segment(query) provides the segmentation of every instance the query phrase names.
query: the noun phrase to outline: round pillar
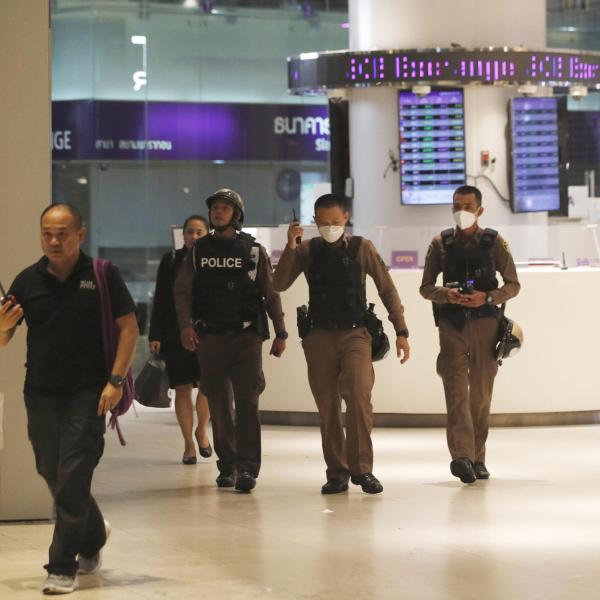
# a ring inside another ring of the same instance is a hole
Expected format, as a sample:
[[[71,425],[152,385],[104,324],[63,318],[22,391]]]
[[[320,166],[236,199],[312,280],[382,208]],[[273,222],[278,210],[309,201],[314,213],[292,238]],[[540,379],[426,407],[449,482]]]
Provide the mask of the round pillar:
[[[350,50],[449,47],[453,44],[470,47],[504,46],[545,47],[546,27],[546,0],[521,1],[471,0],[349,0]],[[354,179],[354,226],[356,233],[369,237],[376,242],[385,260],[389,260],[389,250],[396,249],[425,248],[432,234],[451,224],[449,206],[401,206],[400,174],[389,169],[384,178],[390,151],[397,157],[399,140],[397,100],[397,87],[349,89],[349,104],[351,172]],[[480,152],[487,149],[497,162],[484,172],[492,179],[504,197],[508,197],[506,128],[508,99],[517,94],[515,88],[481,85],[465,86],[465,118],[467,175],[480,175]],[[514,214],[488,183],[482,180],[478,184],[484,194],[485,224],[491,226],[547,224],[547,213]],[[528,236],[520,248],[518,240],[511,240],[513,246],[527,256],[543,256],[546,251],[546,241],[541,229],[538,236]],[[400,244],[380,228],[414,227],[405,243]]]

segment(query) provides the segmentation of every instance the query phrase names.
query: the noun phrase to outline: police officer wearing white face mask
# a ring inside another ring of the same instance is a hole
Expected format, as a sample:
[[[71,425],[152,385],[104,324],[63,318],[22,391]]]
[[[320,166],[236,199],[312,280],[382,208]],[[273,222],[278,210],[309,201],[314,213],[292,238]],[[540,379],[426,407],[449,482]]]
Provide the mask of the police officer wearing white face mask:
[[[516,296],[520,289],[515,266],[507,244],[495,230],[479,228],[478,219],[483,213],[481,192],[474,186],[461,186],[455,192],[453,198],[453,216],[457,227],[445,230],[433,239],[427,254],[420,291],[421,295],[433,303],[436,324],[439,328],[440,352],[437,363],[437,370],[443,381],[447,408],[447,439],[451,458],[451,473],[466,483],[473,483],[477,479],[488,479],[490,475],[485,464],[485,448],[494,379],[499,368],[494,352],[498,334],[498,306]],[[443,273],[443,286],[436,285],[439,273]],[[500,288],[496,277],[498,271],[504,282]]]
[[[298,243],[303,231],[298,222],[293,222],[288,229],[288,241],[273,276],[274,288],[281,291],[287,290],[301,273],[305,274],[309,287],[309,305],[307,315],[307,329],[301,336],[308,369],[309,383],[319,411],[327,480],[321,490],[323,494],[333,494],[347,491],[349,479],[367,493],[375,494],[383,491],[383,486],[373,474],[373,449],[370,435],[373,422],[371,396],[374,380],[372,361],[372,339],[365,325],[366,298],[365,281],[367,273],[374,279],[380,297],[396,330],[396,349],[402,363],[408,360],[410,351],[403,306],[386,267],[370,240],[346,234],[345,229],[349,216],[343,199],[327,193],[315,202],[315,222],[319,229],[320,237]],[[346,402],[346,436],[342,427],[341,400]]]

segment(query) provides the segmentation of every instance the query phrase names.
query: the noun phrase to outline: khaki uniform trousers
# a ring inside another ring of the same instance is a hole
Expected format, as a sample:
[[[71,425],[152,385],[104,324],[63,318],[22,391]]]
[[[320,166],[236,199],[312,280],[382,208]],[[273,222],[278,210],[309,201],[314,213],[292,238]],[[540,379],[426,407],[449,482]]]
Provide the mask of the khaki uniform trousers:
[[[456,329],[447,319],[441,319],[439,324],[440,352],[437,362],[437,371],[443,380],[447,410],[447,438],[449,450],[453,459],[465,457],[474,462],[485,462],[485,445],[488,435],[490,411],[494,379],[497,373],[498,366],[494,353],[498,329],[498,321],[493,316],[477,319],[467,320],[463,329]]]
[[[372,413],[371,394],[374,383],[374,373],[371,358],[371,337],[365,327],[352,329],[334,330],[312,329],[302,342],[307,363],[309,383],[319,412],[323,452],[327,467],[326,474],[328,480],[334,479],[348,481],[350,475],[358,475],[373,471],[373,452],[371,434],[373,420]],[[342,399],[346,402],[346,437],[343,431],[341,405]]]

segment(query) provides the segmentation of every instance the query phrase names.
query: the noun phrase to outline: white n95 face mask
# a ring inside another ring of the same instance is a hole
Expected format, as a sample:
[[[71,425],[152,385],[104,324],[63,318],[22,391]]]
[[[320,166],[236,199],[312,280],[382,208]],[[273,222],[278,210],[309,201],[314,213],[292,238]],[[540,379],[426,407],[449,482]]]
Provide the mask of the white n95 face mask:
[[[324,240],[329,243],[333,243],[339,240],[342,236],[344,232],[344,226],[322,226],[318,228],[319,233]]]
[[[468,229],[476,223],[477,219],[476,214],[466,211],[462,210],[453,213],[454,219],[458,227],[462,230]]]

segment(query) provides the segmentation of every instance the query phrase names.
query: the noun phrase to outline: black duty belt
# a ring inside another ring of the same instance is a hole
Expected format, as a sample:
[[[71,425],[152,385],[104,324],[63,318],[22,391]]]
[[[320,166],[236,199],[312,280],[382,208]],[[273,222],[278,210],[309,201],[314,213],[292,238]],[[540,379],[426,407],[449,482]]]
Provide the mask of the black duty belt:
[[[316,318],[312,317],[311,322],[312,328],[316,328],[330,330],[352,329],[365,326],[365,319],[340,319]]]
[[[200,321],[195,321],[194,328],[198,335],[216,335],[233,337],[250,330],[252,330],[252,323],[248,323],[246,322],[237,324],[233,323],[213,324]]]
[[[440,306],[440,317],[450,318],[453,316],[463,315],[466,320],[472,320],[489,317],[496,317],[498,314],[498,308],[495,306],[486,305],[475,308],[468,308],[455,305],[446,304]]]

